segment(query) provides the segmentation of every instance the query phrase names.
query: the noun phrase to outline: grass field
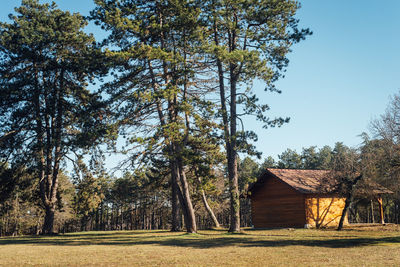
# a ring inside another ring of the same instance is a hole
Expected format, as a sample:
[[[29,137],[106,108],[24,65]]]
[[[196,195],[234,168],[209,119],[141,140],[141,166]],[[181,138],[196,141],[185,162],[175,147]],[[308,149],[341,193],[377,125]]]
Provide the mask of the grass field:
[[[85,232],[54,236],[6,238],[0,238],[0,266],[133,266],[400,266],[400,227],[393,225],[374,227],[358,227],[348,228],[341,232],[330,230],[290,229],[266,230],[245,230],[240,234],[229,234],[222,230],[199,231],[199,234],[172,233],[167,231],[141,231]]]

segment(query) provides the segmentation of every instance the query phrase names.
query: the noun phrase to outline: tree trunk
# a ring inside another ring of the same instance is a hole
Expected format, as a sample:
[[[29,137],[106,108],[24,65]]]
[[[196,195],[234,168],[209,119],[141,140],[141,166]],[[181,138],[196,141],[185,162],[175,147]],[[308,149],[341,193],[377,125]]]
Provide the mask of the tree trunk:
[[[220,225],[213,211],[209,205],[206,197],[205,192],[202,188],[201,190],[202,200],[204,205],[212,220],[216,228],[220,228]]]
[[[175,185],[176,192],[178,199],[180,205],[175,212],[177,212],[179,216],[179,218],[177,216],[177,221],[180,220],[179,221],[182,228],[184,224],[186,227],[191,223],[187,220],[189,220],[188,210],[186,207],[186,202],[185,202],[181,188],[179,184],[180,179],[180,175],[178,166],[176,160],[172,160],[171,163],[171,174],[173,181]],[[184,219],[182,222],[182,214]]]
[[[235,157],[236,158],[231,158],[230,163],[228,166],[230,170],[229,175],[229,180],[230,200],[230,225],[229,232],[239,232],[240,230],[240,203],[238,186],[237,163],[237,158]]]
[[[46,206],[45,211],[45,218],[42,230],[42,234],[46,234],[44,235],[50,234],[54,234],[54,221],[55,209],[55,205],[53,204],[51,205]]]
[[[214,225],[216,228],[220,228],[220,225],[217,218],[216,217],[213,211],[209,205],[207,199],[204,189],[201,188],[201,193],[203,204],[205,208],[212,220]],[[197,180],[200,186],[202,186],[202,184],[200,176],[196,173]]]
[[[177,232],[181,230],[180,223],[180,217],[181,219],[178,203],[179,199],[178,194],[178,190],[179,190],[177,182],[176,175],[171,174],[171,182],[172,186],[171,194],[172,216],[172,220],[171,231],[173,232]]]
[[[374,214],[374,210],[373,201],[371,198],[370,202],[371,216],[371,222],[374,223],[375,223]]]
[[[382,199],[379,195],[377,199],[379,207],[380,222],[381,224],[385,224],[384,218],[383,203]]]
[[[236,139],[236,119],[237,121],[236,104],[237,76],[235,73],[235,64],[230,64],[229,76],[230,78],[230,118],[228,118],[226,103],[224,80],[224,69],[221,60],[217,56],[216,61],[218,72],[219,88],[220,92],[221,112],[223,121],[224,133],[228,166],[229,190],[230,194],[230,225],[229,232],[240,232],[240,206],[238,184],[237,162]],[[231,52],[236,49],[236,37],[234,36],[229,36],[230,42],[229,50]],[[217,47],[219,44],[218,32],[216,22],[214,22],[214,40]]]
[[[230,70],[231,99],[230,104],[230,144],[226,147],[231,151],[228,155],[228,165],[229,185],[231,210],[230,214],[231,220],[229,232],[240,232],[240,204],[238,182],[238,171],[237,152],[236,148],[237,142],[236,115],[237,117],[236,108],[236,78],[234,72],[235,67],[231,63]]]
[[[182,207],[184,210],[184,215],[186,215],[185,222],[186,220],[186,231],[189,233],[195,233],[197,232],[197,228],[196,224],[195,215],[193,207],[190,196],[189,187],[185,173],[184,169],[183,168],[182,159],[178,159],[176,164],[177,169],[179,173],[180,182],[181,182],[183,200],[184,206]]]
[[[348,210],[352,201],[352,195],[350,195],[346,198],[345,203],[345,205],[343,209],[342,213],[337,230],[339,231],[342,230],[345,218],[346,218]]]
[[[362,177],[364,176],[360,175],[353,180],[354,181],[349,182],[348,186],[347,187],[347,191],[345,203],[339,223],[337,230],[339,231],[342,230],[344,222],[345,219],[349,208],[351,203],[352,203],[354,196],[354,190],[356,185],[358,181],[362,179]]]

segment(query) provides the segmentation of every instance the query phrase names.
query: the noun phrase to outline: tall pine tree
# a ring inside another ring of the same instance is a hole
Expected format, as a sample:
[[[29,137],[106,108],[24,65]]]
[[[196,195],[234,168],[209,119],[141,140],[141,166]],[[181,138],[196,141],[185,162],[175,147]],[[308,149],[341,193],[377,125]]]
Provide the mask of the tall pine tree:
[[[112,97],[119,116],[118,121],[125,133],[129,135],[129,143],[134,144],[135,148],[131,150],[132,159],[148,163],[150,159],[157,161],[167,161],[171,175],[172,219],[172,230],[178,230],[179,217],[178,204],[179,200],[185,220],[187,232],[197,232],[194,210],[191,199],[188,180],[186,174],[185,151],[190,139],[192,116],[195,112],[195,107],[202,93],[198,88],[199,80],[196,74],[202,67],[197,59],[198,55],[196,51],[201,33],[198,19],[200,10],[197,1],[183,1],[179,0],[165,1],[150,1],[130,0],[118,1],[96,0],[97,7],[92,13],[92,18],[105,29],[111,32],[105,43],[115,50],[107,52],[115,65],[116,79],[105,86]]]
[[[82,29],[87,23],[81,15],[62,11],[56,8],[55,4],[39,4],[39,0],[23,0],[21,6],[15,9],[16,15],[9,15],[11,23],[0,23],[0,146],[1,156],[13,166],[24,165],[36,170],[36,176],[39,182],[41,199],[45,212],[43,234],[50,234],[54,231],[53,227],[59,181],[60,166],[65,155],[72,151],[94,144],[98,134],[106,131],[101,122],[104,114],[101,108],[99,96],[90,92],[87,87],[90,80],[103,70],[99,67],[100,51],[95,47],[93,36],[84,33]]]
[[[202,5],[203,11],[202,15],[208,25],[207,36],[208,45],[205,49],[212,59],[210,66],[215,72],[219,90],[221,114],[228,166],[228,172],[231,209],[230,232],[240,232],[240,216],[238,178],[238,155],[240,151],[254,153],[254,147],[250,145],[248,141],[257,139],[254,132],[245,131],[243,127],[238,129],[239,122],[243,126],[242,116],[253,115],[262,122],[265,128],[279,126],[288,121],[288,118],[269,119],[264,113],[269,109],[268,105],[259,104],[257,94],[253,90],[253,82],[257,80],[262,81],[265,85],[265,90],[278,91],[274,84],[281,76],[288,63],[287,55],[290,51],[292,45],[302,40],[311,32],[307,29],[299,29],[298,21],[295,17],[296,12],[300,6],[298,2],[293,0],[208,0]]]

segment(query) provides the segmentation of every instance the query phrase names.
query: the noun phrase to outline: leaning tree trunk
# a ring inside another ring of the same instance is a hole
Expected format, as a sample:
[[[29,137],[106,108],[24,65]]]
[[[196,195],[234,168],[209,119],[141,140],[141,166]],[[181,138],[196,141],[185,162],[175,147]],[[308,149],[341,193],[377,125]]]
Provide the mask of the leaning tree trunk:
[[[205,192],[206,191],[202,188],[199,190],[201,191],[201,195],[203,203],[204,206],[209,215],[212,220],[214,225],[216,228],[220,228],[220,225],[217,218],[216,217],[213,211],[209,205],[207,199]],[[195,170],[195,174],[200,187],[202,186],[202,182],[200,177]]]
[[[342,230],[345,218],[346,218],[350,205],[352,201],[352,195],[348,195],[346,198],[345,202],[345,206],[344,206],[340,220],[338,226],[337,230],[339,231]]]
[[[206,197],[205,192],[202,188],[201,190],[202,200],[205,208],[209,214],[216,228],[220,228],[220,225],[213,211],[209,205]]]
[[[194,211],[189,191],[189,185],[186,176],[183,163],[183,159],[181,154],[183,147],[182,143],[178,141],[174,140],[171,144],[169,154],[172,160],[172,176],[176,178],[178,186],[177,187],[178,195],[185,220],[186,228],[187,233],[196,233],[197,229]],[[173,95],[175,96],[168,102],[168,112],[170,119],[170,123],[176,123],[178,120],[178,110],[176,106],[177,100],[177,95]],[[177,137],[172,137],[173,139]],[[181,194],[178,193],[181,192]]]
[[[354,181],[350,181],[347,187],[347,193],[345,203],[339,223],[337,230],[339,231],[342,230],[345,218],[346,218],[350,205],[353,202],[354,196],[355,187],[357,183],[362,177],[364,176],[360,175],[353,180]]]
[[[191,200],[189,189],[189,185],[186,176],[182,162],[181,158],[177,163],[182,190],[183,201],[185,210],[184,213],[187,217],[186,218],[186,231],[189,233],[195,233],[197,232],[197,228],[195,215],[193,207]]]
[[[182,211],[184,222],[183,221],[181,225],[185,225],[187,229],[191,227],[187,227],[190,225],[188,210],[186,207],[187,207],[187,203],[186,203],[180,186],[179,185],[180,175],[178,166],[175,159],[171,163],[171,174],[173,182],[174,184],[175,182],[175,187],[179,202],[180,205],[180,210]],[[174,211],[178,213],[179,214],[175,214],[176,218],[176,223],[178,226],[181,220],[181,216],[179,213],[179,207],[175,207],[178,209]]]

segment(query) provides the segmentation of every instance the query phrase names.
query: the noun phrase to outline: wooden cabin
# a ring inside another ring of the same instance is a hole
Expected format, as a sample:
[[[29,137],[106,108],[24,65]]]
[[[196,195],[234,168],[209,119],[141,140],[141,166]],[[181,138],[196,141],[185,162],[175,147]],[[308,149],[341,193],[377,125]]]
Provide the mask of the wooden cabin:
[[[273,168],[268,168],[262,176],[249,189],[249,196],[251,200],[252,218],[252,222],[255,228],[296,227],[333,227],[338,225],[345,203],[345,199],[334,193],[327,187],[330,171],[322,170],[271,169]],[[382,202],[379,194],[388,192],[381,188],[375,188],[375,192],[378,197],[378,203],[380,203],[381,221],[383,224],[383,215]],[[348,224],[347,217],[344,224]]]

